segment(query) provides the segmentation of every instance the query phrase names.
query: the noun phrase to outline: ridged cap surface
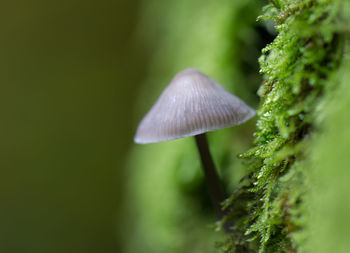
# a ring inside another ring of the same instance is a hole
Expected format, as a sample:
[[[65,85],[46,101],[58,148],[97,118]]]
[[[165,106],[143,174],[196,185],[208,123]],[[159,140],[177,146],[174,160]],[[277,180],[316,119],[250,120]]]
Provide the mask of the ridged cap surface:
[[[197,135],[206,132],[241,124],[251,118],[255,115],[255,111],[238,98],[226,90],[220,85],[213,80],[196,69],[185,69],[176,75],[162,93],[154,105],[142,120],[138,127],[134,140],[137,143],[149,143],[165,141],[185,137]]]

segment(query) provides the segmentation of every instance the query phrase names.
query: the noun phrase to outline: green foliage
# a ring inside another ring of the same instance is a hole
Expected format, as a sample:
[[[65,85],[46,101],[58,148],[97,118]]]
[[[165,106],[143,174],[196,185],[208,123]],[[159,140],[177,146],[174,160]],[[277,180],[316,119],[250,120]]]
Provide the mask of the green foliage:
[[[251,251],[268,252],[294,252],[298,247],[292,235],[303,228],[305,207],[303,201],[303,195],[308,191],[308,186],[303,163],[311,140],[311,133],[314,128],[315,111],[323,101],[326,94],[334,87],[336,83],[328,81],[337,68],[342,58],[342,36],[339,30],[340,25],[339,16],[341,0],[307,0],[303,1],[275,0],[264,8],[264,14],[259,19],[272,19],[275,23],[278,34],[274,41],[262,50],[262,55],[259,60],[261,68],[260,72],[264,75],[264,81],[258,92],[261,102],[258,112],[257,129],[255,135],[254,147],[240,156],[247,160],[249,171],[243,187],[235,192],[225,204],[228,208],[232,208],[229,218],[235,221],[235,232],[225,245],[224,252],[247,252]]]

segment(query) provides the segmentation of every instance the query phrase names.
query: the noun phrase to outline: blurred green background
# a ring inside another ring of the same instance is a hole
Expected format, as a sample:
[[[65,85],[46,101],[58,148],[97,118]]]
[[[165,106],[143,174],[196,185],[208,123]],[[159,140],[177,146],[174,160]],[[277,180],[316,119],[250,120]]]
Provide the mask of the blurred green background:
[[[52,1],[4,1],[0,10],[0,29],[2,33],[0,41],[0,71],[1,159],[0,198],[2,205],[0,212],[0,252],[51,252],[85,252],[215,252],[214,243],[221,237],[211,227],[215,221],[207,196],[193,140],[189,138],[172,142],[141,146],[132,143],[133,135],[139,121],[175,73],[187,67],[196,67],[209,75],[254,107],[258,104],[256,90],[261,80],[257,62],[261,48],[271,41],[274,35],[268,25],[255,22],[264,1],[241,1],[188,0],[170,1],[150,0]],[[254,125],[253,121],[242,126],[209,134],[213,155],[225,177],[228,193],[235,189],[244,172],[241,162],[235,156],[250,146]]]
[[[137,53],[133,49],[132,37],[136,27],[139,13],[139,1],[79,1],[54,1],[35,0],[31,1],[5,1],[1,3],[0,26],[1,33],[0,46],[0,78],[1,82],[0,103],[1,126],[0,165],[1,169],[0,190],[0,252],[75,252],[121,252],[121,242],[117,232],[117,223],[120,211],[124,173],[123,168],[124,159],[131,145],[134,127],[132,123],[135,98],[147,65],[147,54],[140,40]]]

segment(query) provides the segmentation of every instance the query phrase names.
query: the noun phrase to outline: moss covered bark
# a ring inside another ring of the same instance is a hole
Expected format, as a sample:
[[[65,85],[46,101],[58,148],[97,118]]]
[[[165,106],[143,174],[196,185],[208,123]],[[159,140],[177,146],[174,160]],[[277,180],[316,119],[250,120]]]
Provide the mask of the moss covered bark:
[[[274,41],[262,50],[262,55],[259,60],[264,80],[258,92],[262,100],[258,110],[258,119],[253,148],[241,155],[247,162],[249,173],[245,176],[245,185],[238,189],[226,203],[227,208],[232,208],[229,218],[235,221],[235,232],[227,242],[223,244],[223,252],[296,252],[311,234],[306,235],[301,233],[307,225],[309,203],[305,203],[304,195],[310,191],[310,178],[307,173],[309,168],[305,164],[309,157],[308,153],[313,144],[313,133],[317,126],[316,121],[318,109],[325,101],[331,91],[337,87],[337,83],[332,81],[332,77],[337,74],[344,55],[344,45],[346,30],[346,19],[340,15],[344,0],[310,0],[300,1],[274,0],[264,8],[264,13],[259,19],[266,19],[273,20],[278,34]]]

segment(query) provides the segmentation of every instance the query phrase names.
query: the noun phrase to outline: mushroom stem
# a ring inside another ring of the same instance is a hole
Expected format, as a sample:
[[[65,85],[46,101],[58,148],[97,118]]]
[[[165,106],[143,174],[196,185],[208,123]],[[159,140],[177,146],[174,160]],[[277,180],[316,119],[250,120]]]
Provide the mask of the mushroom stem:
[[[200,156],[207,186],[210,197],[215,210],[220,219],[224,217],[226,213],[222,209],[221,204],[225,199],[224,191],[221,185],[220,180],[211,155],[209,150],[208,143],[205,133],[194,136]]]

